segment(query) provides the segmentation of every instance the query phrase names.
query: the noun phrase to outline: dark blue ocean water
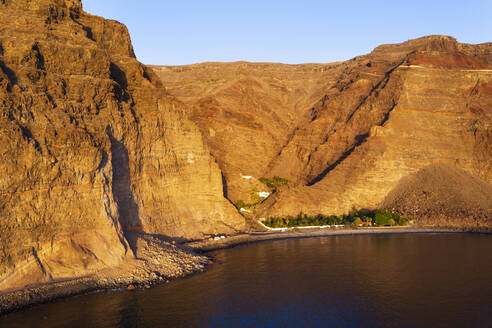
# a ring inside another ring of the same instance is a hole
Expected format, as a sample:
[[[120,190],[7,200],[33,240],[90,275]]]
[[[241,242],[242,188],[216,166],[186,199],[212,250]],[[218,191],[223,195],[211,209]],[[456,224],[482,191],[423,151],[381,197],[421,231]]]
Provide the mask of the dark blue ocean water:
[[[204,273],[147,290],[97,293],[59,301],[0,318],[0,327],[248,327],[492,327],[492,235],[464,234],[410,234],[404,235],[344,236],[267,242],[210,253],[218,262]]]

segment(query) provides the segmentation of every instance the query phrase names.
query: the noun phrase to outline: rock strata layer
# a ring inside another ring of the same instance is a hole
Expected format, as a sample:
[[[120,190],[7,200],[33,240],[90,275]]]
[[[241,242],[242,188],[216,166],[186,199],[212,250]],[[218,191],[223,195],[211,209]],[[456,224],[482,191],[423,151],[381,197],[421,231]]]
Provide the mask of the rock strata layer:
[[[326,65],[295,65],[236,63],[208,63],[186,66],[153,67],[170,93],[191,106],[190,117],[199,126],[222,170],[231,192],[227,195],[232,201],[245,200],[250,192],[262,187],[243,178],[250,175],[254,178],[279,176],[290,180],[290,186],[279,191],[256,208],[256,217],[295,215],[299,213],[337,215],[346,213],[352,209],[379,207],[386,196],[402,178],[434,163],[443,163],[460,168],[488,184],[492,182],[492,43],[473,45],[459,43],[452,37],[431,36],[396,44],[379,46],[370,53],[345,62]],[[480,217],[491,225],[491,217]],[[492,208],[491,199],[485,207]]]
[[[115,267],[146,256],[139,247],[139,237],[149,235],[173,238],[200,238],[210,234],[231,233],[245,229],[244,219],[223,195],[222,175],[198,129],[185,115],[183,104],[167,94],[158,77],[135,59],[128,31],[122,24],[86,14],[78,0],[5,0],[0,2],[0,291],[30,285],[84,276],[109,267]]]
[[[176,241],[199,239],[218,234],[231,234],[249,229],[245,219],[230,202],[257,202],[255,209],[243,209],[245,216],[256,218],[299,214],[341,214],[353,209],[382,207],[430,218],[436,209],[431,203],[447,198],[458,204],[467,203],[440,213],[447,216],[463,213],[462,219],[482,228],[492,225],[490,187],[492,177],[492,44],[464,45],[450,37],[434,36],[379,47],[369,54],[341,63],[292,65],[256,63],[208,63],[186,66],[146,67],[136,60],[127,29],[122,24],[84,13],[80,0],[0,0],[0,292],[75,279],[115,279],[116,283],[157,279],[157,272],[169,278],[203,268],[206,260],[175,245]],[[281,186],[266,186],[264,178],[280,177]],[[466,185],[466,195],[449,186],[450,181]],[[412,199],[422,203],[417,209],[407,203]],[[433,192],[432,196],[422,198],[422,192]]]

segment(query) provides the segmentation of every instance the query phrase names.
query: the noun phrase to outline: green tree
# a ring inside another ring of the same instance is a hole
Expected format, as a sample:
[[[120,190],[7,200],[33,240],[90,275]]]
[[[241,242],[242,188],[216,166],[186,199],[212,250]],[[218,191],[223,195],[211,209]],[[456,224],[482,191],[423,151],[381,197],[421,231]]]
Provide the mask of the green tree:
[[[362,220],[358,217],[355,217],[353,222],[352,225],[354,227],[358,227],[362,224]]]
[[[388,212],[380,210],[376,210],[375,213],[375,222],[376,226],[385,226],[389,225],[389,221],[391,218],[391,216]]]
[[[259,178],[259,181],[266,185],[272,192],[276,192],[279,188],[283,186],[286,186],[290,183],[287,179],[276,176],[272,177],[274,178],[269,178],[263,177]]]

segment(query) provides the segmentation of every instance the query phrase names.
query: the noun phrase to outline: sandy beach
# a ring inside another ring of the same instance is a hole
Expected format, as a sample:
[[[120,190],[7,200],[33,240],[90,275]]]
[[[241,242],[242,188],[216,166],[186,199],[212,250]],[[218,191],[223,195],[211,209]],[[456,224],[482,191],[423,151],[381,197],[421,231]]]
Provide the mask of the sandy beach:
[[[186,243],[185,245],[195,251],[204,252],[233,247],[238,245],[265,241],[298,238],[306,238],[334,236],[368,235],[377,234],[391,234],[414,233],[447,233],[458,232],[455,230],[443,228],[425,227],[380,227],[376,228],[366,228],[350,229],[340,228],[334,229],[330,228],[316,229],[293,229],[283,232],[279,231],[259,232],[255,232],[240,234],[217,240],[210,239]]]

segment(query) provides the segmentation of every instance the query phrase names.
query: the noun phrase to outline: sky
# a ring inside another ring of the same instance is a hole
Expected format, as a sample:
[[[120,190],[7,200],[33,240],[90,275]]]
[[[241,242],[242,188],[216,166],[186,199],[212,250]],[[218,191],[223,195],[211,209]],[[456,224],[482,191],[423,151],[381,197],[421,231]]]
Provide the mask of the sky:
[[[119,21],[128,27],[137,58],[145,64],[180,65],[209,61],[237,61],[297,63],[323,63],[345,60],[367,53],[380,44],[397,43],[426,35],[439,34],[454,36],[459,42],[470,43],[492,42],[492,0],[403,1],[297,0],[173,0],[82,0],[85,12]]]

